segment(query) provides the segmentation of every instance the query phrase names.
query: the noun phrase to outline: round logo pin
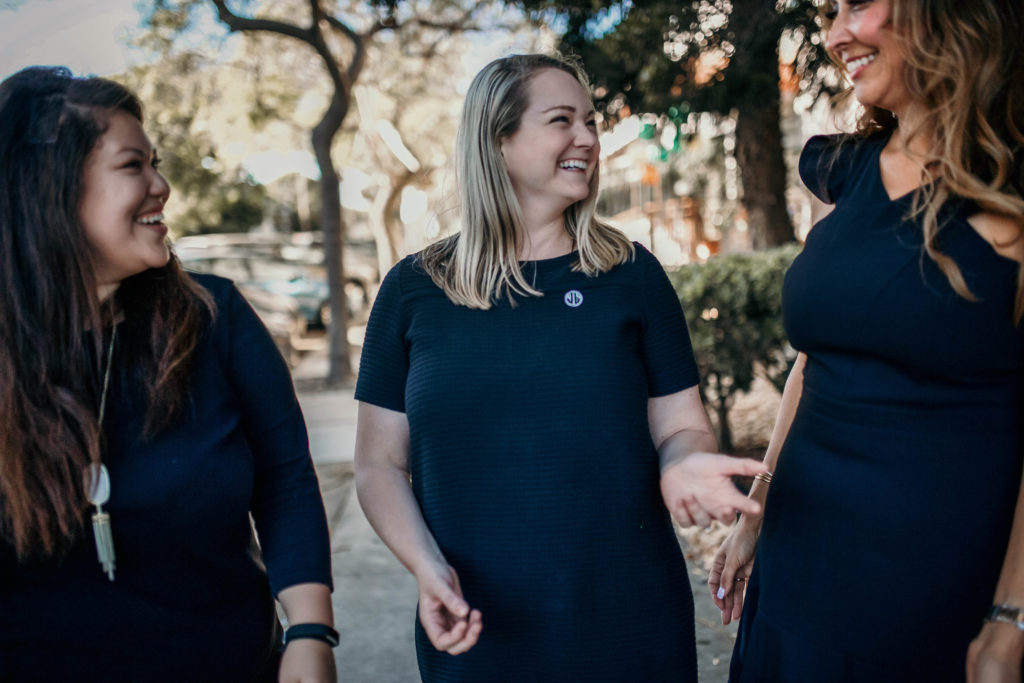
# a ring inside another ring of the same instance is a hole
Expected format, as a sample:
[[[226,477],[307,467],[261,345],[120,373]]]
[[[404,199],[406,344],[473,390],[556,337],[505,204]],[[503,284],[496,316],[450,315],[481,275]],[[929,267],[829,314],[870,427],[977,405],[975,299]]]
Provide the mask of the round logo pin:
[[[578,290],[573,289],[565,293],[564,298],[564,302],[567,306],[575,308],[580,306],[583,302],[583,294]]]

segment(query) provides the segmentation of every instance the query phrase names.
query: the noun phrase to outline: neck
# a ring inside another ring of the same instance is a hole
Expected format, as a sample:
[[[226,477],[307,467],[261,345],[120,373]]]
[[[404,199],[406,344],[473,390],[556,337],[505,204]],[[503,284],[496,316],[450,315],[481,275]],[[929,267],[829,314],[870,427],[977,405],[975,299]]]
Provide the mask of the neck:
[[[556,219],[540,225],[525,228],[519,255],[520,261],[539,260],[557,257],[570,253],[574,248],[573,240],[566,231],[564,225],[564,220],[561,215]]]
[[[97,287],[97,294],[98,300],[101,304],[106,301],[112,296],[119,286],[120,283],[111,283],[107,284],[102,284]]]
[[[898,123],[889,143],[896,149],[911,157],[921,158],[927,155],[933,148],[934,137],[932,131],[921,127],[922,113],[918,108],[908,106],[896,114]]]

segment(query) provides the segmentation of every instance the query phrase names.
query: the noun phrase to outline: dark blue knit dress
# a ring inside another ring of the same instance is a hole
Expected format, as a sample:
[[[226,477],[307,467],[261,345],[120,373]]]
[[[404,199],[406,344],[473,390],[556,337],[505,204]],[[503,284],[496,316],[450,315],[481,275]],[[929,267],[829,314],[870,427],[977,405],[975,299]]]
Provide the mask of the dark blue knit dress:
[[[905,219],[912,197],[889,198],[880,180],[879,158],[886,136],[846,144],[832,164],[837,138],[813,138],[805,148],[800,167],[806,185],[836,209],[811,231],[805,248],[788,273],[783,293],[785,326],[794,346],[807,354],[802,397],[769,490],[764,523],[733,661],[732,682],[853,682],[964,681],[966,647],[979,630],[992,598],[1005,552],[1021,478],[1024,395],[1024,333],[1011,322],[1017,263],[999,256],[965,221],[972,208],[960,202],[946,206],[940,248],[956,260],[978,302],[958,297],[934,262],[922,254],[920,221]]]
[[[697,384],[698,378],[681,307],[659,263],[639,245],[635,259],[593,279],[572,270],[576,254],[524,264],[525,274],[545,296],[517,297],[513,308],[505,298],[487,312],[454,305],[420,268],[415,255],[399,263],[383,282],[367,331],[355,398],[407,414],[410,426],[410,459],[414,492],[429,528],[459,576],[467,602],[482,611],[483,629],[479,642],[466,654],[452,656],[434,650],[417,622],[416,641],[421,675],[424,681],[696,681],[693,605],[684,562],[659,491],[659,468],[647,421],[648,397],[667,395]]]
[[[107,683],[115,682],[180,683],[277,681],[280,637],[273,597],[287,587],[309,582],[331,585],[330,547],[326,519],[309,450],[305,426],[286,365],[255,313],[229,281],[209,275],[194,275],[216,302],[217,315],[205,328],[196,349],[188,403],[169,428],[150,438],[142,437],[147,395],[129,341],[149,332],[129,316],[120,326],[110,380],[104,456],[112,483],[109,505],[117,564],[114,582],[102,571],[88,525],[64,558],[18,562],[10,545],[0,542],[0,682]],[[254,544],[251,518],[255,523],[263,553]]]

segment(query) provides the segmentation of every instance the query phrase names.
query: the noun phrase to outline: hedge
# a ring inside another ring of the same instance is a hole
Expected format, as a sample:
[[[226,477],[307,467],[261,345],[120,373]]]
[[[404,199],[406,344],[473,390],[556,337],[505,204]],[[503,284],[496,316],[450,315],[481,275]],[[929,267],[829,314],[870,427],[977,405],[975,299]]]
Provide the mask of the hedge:
[[[714,256],[705,263],[686,265],[668,273],[683,306],[701,376],[700,389],[706,405],[710,406],[718,419],[718,435],[720,451],[733,452],[733,442],[727,416],[736,396],[749,390],[756,374],[760,372],[781,391],[797,354],[789,345],[783,328],[781,314],[781,291],[785,273],[801,246],[792,244],[763,251]]]

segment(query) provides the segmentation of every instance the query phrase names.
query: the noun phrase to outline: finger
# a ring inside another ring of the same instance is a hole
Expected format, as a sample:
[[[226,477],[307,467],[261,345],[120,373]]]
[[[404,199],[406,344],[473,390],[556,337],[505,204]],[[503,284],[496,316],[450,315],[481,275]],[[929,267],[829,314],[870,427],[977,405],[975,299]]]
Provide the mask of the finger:
[[[454,585],[454,589],[442,583],[437,588],[435,596],[445,609],[455,617],[461,619],[466,617],[470,610],[468,603],[462,598],[457,576],[453,570],[452,577]]]
[[[739,620],[741,617],[747,583],[745,581],[741,584],[737,585],[733,592],[732,601],[732,611],[731,616],[732,620]]]
[[[731,461],[729,468],[735,476],[753,476],[757,474],[768,474],[769,470],[768,466],[760,461],[747,458],[740,458],[725,456]]]
[[[682,527],[686,527],[693,526],[695,523],[690,514],[685,504],[681,501],[679,501],[671,512],[673,519]]]
[[[452,655],[462,654],[472,648],[477,642],[482,629],[482,618],[479,610],[472,610],[466,622],[467,628],[465,633],[459,642],[448,648],[447,652]]]
[[[713,509],[722,510],[731,509],[735,512],[748,515],[759,515],[762,510],[761,504],[756,501],[744,495],[737,489],[730,485],[729,487],[716,491],[714,495],[714,504],[710,505]]]
[[[695,497],[690,497],[683,500],[689,515],[696,526],[703,527],[708,527],[711,523],[711,517],[701,504],[697,501]]]
[[[446,625],[439,625],[436,642],[432,640],[433,643],[438,650],[448,651],[451,648],[459,643],[464,637],[468,629],[468,621],[463,619],[452,622]]]
[[[721,574],[720,579],[719,587],[716,595],[719,600],[724,600],[731,595],[733,587],[737,574],[737,568],[732,562],[726,561],[725,565]]]
[[[736,512],[734,507],[730,505],[723,505],[716,508],[714,512],[713,517],[724,524],[730,526],[736,521]]]
[[[733,610],[733,595],[731,592],[727,597],[722,600],[721,615],[722,624],[726,626],[731,622]]]

